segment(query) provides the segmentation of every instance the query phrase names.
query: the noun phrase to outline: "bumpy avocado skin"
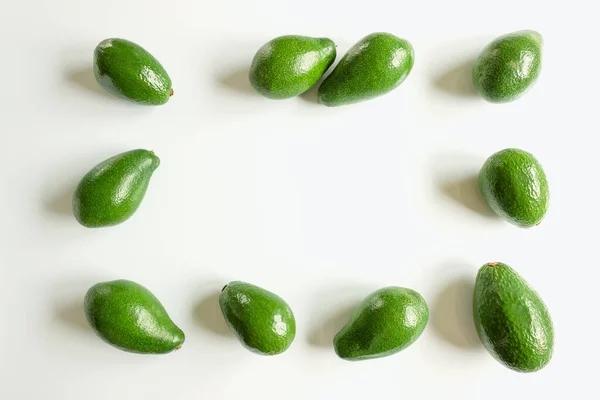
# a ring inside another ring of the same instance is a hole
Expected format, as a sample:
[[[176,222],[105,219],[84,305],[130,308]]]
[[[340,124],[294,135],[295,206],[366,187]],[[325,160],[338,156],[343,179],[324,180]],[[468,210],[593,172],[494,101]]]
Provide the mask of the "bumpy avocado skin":
[[[93,68],[96,80],[105,89],[116,96],[128,99],[141,104],[150,105],[158,105],[165,104],[173,94],[171,78],[159,61],[139,45],[124,39],[112,38],[100,42],[94,52]]]
[[[542,62],[543,40],[539,33],[531,30],[524,30],[505,35],[498,38],[486,46],[474,64],[472,75],[474,87],[485,100],[495,103],[503,103],[513,101],[522,96],[536,81],[541,71]]]
[[[414,290],[400,287],[386,287],[371,294],[360,303],[348,322],[338,333],[334,339],[334,346],[336,353],[340,358],[351,361],[365,360],[389,356],[399,352],[409,346],[417,340],[424,330],[429,318],[429,309],[423,297]]]
[[[289,348],[295,338],[296,330],[296,323],[294,315],[289,305],[280,297],[273,293],[254,285],[238,281],[233,281],[223,288],[219,298],[220,307],[227,323],[238,339],[248,350],[261,355],[274,355],[281,354]]]
[[[327,106],[338,106],[360,102],[381,96],[391,91],[400,85],[408,76],[414,64],[414,50],[411,44],[405,40],[388,33],[373,33],[363,38],[348,51],[331,73],[323,82],[319,88],[318,93],[319,102]]]
[[[315,85],[335,60],[336,54],[336,47],[333,41],[327,38],[317,38],[295,35],[288,35],[276,38],[262,46],[255,55],[250,68],[249,77],[252,87],[260,94],[271,99],[285,99],[297,96],[305,92]]]
[[[484,164],[479,175],[479,185],[484,199],[497,214],[513,224],[523,228],[533,227],[541,223],[547,211],[550,197],[548,181],[541,165],[533,155],[523,150],[510,148],[498,152],[489,157]]]
[[[153,173],[160,164],[159,158],[151,151],[140,149],[123,153],[110,158],[97,165],[82,178],[73,195],[73,213],[78,222],[82,225],[89,228],[107,227],[119,224],[130,218],[139,207],[143,200]]]
[[[476,330],[484,346],[496,359],[509,368],[519,372],[535,372],[547,365],[551,359],[554,346],[554,330],[552,321],[546,306],[538,294],[527,283],[522,277],[506,264],[495,262],[482,266],[477,275],[474,292],[473,305],[473,313]]]
[[[98,336],[115,347],[125,351],[144,354],[162,354],[171,352],[180,348],[186,339],[182,330],[175,325],[160,302],[148,289],[134,282],[126,280],[117,280],[98,283],[90,288],[85,296],[84,307],[87,320]]]

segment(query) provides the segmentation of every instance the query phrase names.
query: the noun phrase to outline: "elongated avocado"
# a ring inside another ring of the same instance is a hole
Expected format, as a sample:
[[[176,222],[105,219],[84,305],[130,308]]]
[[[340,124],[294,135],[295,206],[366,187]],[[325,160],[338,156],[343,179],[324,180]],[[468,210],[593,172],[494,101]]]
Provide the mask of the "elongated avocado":
[[[148,105],[160,105],[166,103],[173,94],[171,79],[160,62],[147,51],[135,43],[124,39],[110,38],[99,43],[94,52],[93,69],[97,82],[105,89],[116,96],[129,99],[138,103]]]
[[[504,263],[492,262],[481,267],[476,278],[473,301],[473,313],[476,330],[485,348],[499,361],[511,369],[521,372],[534,372],[544,367],[551,361],[554,345],[554,330],[552,321],[546,306],[540,297],[517,272]]]

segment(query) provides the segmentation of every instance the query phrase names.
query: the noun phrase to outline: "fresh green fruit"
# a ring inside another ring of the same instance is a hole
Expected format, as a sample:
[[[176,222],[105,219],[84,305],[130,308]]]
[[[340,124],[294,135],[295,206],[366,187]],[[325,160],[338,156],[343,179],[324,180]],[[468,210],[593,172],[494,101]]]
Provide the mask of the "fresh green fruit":
[[[336,56],[336,47],[332,40],[325,38],[315,38],[303,36],[291,35],[276,38],[262,46],[257,52],[251,64],[249,76],[250,82],[256,91],[268,98],[275,99],[284,99],[296,96],[305,92],[315,85],[334,61]]]
[[[152,174],[159,165],[160,160],[153,152],[139,149],[120,154],[106,160],[96,166],[82,178],[73,195],[73,213],[77,220],[84,226],[92,228],[116,225],[125,221],[133,215],[143,200]]]
[[[495,103],[509,102],[515,100],[525,93],[536,81],[541,70],[543,40],[539,33],[531,30],[524,30],[505,35],[498,38],[486,46],[475,62],[472,75],[475,88],[485,100]]]
[[[319,102],[327,106],[337,106],[359,102],[377,97],[389,92],[401,84],[409,74],[414,64],[414,50],[409,42],[388,33],[374,33],[365,37],[351,48],[345,55],[329,76],[322,83],[318,91]]]
[[[518,149],[506,149],[491,155],[484,164],[479,175],[479,184],[483,197],[497,214],[515,225],[526,228],[540,224],[546,213],[549,202],[549,190],[546,176],[541,166],[532,154]]]
[[[234,333],[246,348],[255,353],[266,355],[274,355],[282,353],[287,350],[294,340],[296,331],[296,322],[291,309],[287,303],[278,296],[264,289],[244,282],[234,281],[224,287],[219,297],[220,307],[227,323]]]
[[[94,52],[94,72],[97,82],[108,91],[116,96],[129,99],[141,104],[154,105],[160,105],[166,103],[173,94],[171,79],[161,64],[147,51],[135,43],[122,39],[112,38],[100,42]]]
[[[334,338],[334,347],[337,354],[340,358],[352,361],[364,360],[390,356],[406,348],[416,341],[423,331],[429,319],[429,312],[427,304],[421,295],[414,290],[398,287],[386,287],[373,293],[363,300],[353,313],[349,321]]]
[[[183,345],[185,338],[183,331],[173,323],[160,301],[146,288],[134,282],[126,280],[117,280],[95,284],[89,289],[84,299],[84,308],[87,320],[98,336],[108,343],[122,350],[136,353],[153,354],[163,354],[179,349]]]
[[[473,305],[473,313],[475,325],[479,336],[486,349],[499,361],[511,369],[521,372],[534,372],[544,367],[551,360],[554,343],[554,334],[552,321],[544,302],[522,277],[506,264],[495,262],[482,266],[477,275],[474,292]]]

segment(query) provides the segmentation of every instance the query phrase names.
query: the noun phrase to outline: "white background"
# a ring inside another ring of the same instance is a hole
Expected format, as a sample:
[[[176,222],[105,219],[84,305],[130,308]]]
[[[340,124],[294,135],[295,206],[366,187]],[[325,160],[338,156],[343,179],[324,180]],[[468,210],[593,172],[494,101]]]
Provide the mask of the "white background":
[[[2,35],[0,117],[1,252],[0,399],[302,399],[458,399],[591,398],[596,391],[598,348],[598,154],[598,22],[591,1],[456,0],[452,1],[265,1],[40,0],[3,2],[0,25]],[[338,44],[338,59],[355,42],[373,31],[388,31],[411,41],[417,53],[413,73],[397,90],[377,100],[339,108],[327,108],[315,103],[315,92],[285,101],[268,100],[251,91],[246,71],[256,49],[282,33],[330,37]],[[517,374],[498,364],[481,346],[473,328],[470,301],[476,271],[483,263],[498,260],[512,265],[542,295],[553,316],[556,332],[555,356],[546,369],[534,374]],[[84,293],[96,282],[122,278],[140,282],[156,294],[188,338],[182,350],[169,355],[147,356],[119,352],[96,338],[85,322],[82,306]],[[352,307],[372,291],[387,285],[407,286],[421,292],[430,305],[431,319],[422,337],[412,347],[390,358],[354,363],[342,361],[333,352],[331,341]],[[70,212],[72,192],[79,179],[97,163],[113,155],[136,148],[154,149],[161,160],[142,205],[133,218],[118,227],[92,230],[79,226]],[[551,205],[546,219],[538,229],[521,230],[494,217],[479,196],[474,179],[487,156],[509,146],[531,151],[544,166],[551,186]],[[279,293],[294,308],[298,328],[295,342],[286,354],[268,358],[248,353],[228,331],[218,309],[217,294],[229,280],[245,280]],[[496,36],[520,29],[536,29],[544,35],[545,49],[542,74],[533,90],[515,103],[491,105],[473,95],[469,70],[475,55]],[[173,80],[175,95],[165,106],[147,108],[108,96],[95,82],[91,72],[93,47],[106,37],[123,37],[141,44],[162,62]]]

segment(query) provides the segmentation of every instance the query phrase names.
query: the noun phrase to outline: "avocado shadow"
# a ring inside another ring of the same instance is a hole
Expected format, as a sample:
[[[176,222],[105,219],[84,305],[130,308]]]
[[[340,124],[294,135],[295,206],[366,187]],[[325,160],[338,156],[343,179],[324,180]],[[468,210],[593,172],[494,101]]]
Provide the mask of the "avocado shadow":
[[[498,218],[482,196],[479,188],[478,177],[477,173],[451,180],[438,182],[438,188],[441,193],[455,202],[485,217],[492,218]]]
[[[353,312],[359,304],[357,302],[356,304],[342,308],[337,312],[330,315],[322,326],[315,329],[310,333],[307,340],[309,344],[316,347],[331,348],[333,345],[333,340],[335,336],[346,324],[349,320]]]
[[[107,98],[115,99],[115,97],[110,94],[99,85],[96,81],[92,67],[79,67],[67,71],[66,76],[66,80],[78,88],[96,95],[100,95]]]
[[[199,326],[208,330],[218,335],[223,336],[230,337],[232,334],[222,314],[219,303],[219,298],[220,292],[216,292],[199,301],[194,308],[193,315],[194,320]]]
[[[443,92],[456,96],[470,98],[476,98],[478,95],[473,85],[472,78],[472,70],[474,62],[474,58],[463,62],[439,76],[435,77],[433,81],[433,86]]]
[[[474,286],[474,279],[465,277],[462,277],[453,281],[447,285],[435,300],[431,309],[431,315],[430,322],[433,332],[442,339],[455,346],[462,349],[471,349],[476,350],[482,347],[475,328],[472,313],[472,302]]]
[[[78,183],[74,183],[66,187],[61,191],[46,199],[44,205],[45,209],[48,213],[57,215],[63,217],[72,217],[72,202],[73,194]]]
[[[240,67],[223,75],[218,78],[218,81],[221,86],[227,89],[240,93],[248,95],[252,95],[256,94],[250,83],[249,78],[249,67]]]
[[[68,302],[58,305],[55,310],[54,318],[62,324],[71,328],[74,330],[87,333],[91,333],[92,331],[87,322],[84,311],[83,303],[82,299],[73,299],[73,301]]]

